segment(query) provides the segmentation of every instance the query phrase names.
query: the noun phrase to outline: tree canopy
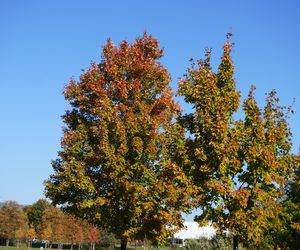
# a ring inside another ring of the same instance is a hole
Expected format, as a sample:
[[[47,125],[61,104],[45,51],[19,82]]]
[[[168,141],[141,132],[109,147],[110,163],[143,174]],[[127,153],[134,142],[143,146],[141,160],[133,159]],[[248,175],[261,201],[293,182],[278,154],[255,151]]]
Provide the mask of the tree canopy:
[[[186,141],[190,163],[188,172],[193,178],[194,183],[199,187],[199,196],[198,207],[202,209],[196,220],[202,224],[211,220],[220,233],[228,230],[233,234],[235,249],[237,249],[238,241],[259,245],[264,239],[265,232],[275,226],[276,219],[282,209],[281,203],[279,201],[283,196],[283,190],[286,181],[295,169],[294,158],[291,152],[291,135],[287,120],[287,115],[289,111],[280,105],[275,91],[271,91],[266,97],[266,104],[264,108],[260,109],[255,99],[254,94],[255,87],[251,88],[248,97],[243,103],[244,119],[234,119],[234,115],[241,106],[240,99],[240,94],[236,89],[234,77],[234,66],[231,56],[232,44],[229,40],[230,33],[223,49],[223,53],[220,64],[216,73],[211,68],[211,50],[207,50],[205,59],[192,64],[185,76],[180,82],[179,93],[185,97],[185,101],[193,105],[193,112],[183,116],[179,121],[188,130],[189,136]]]
[[[20,205],[13,201],[8,201],[3,203],[1,208],[0,209],[0,237],[6,239],[8,244],[11,239],[17,238],[22,235],[25,234],[27,228],[26,227],[26,216],[22,209]]]
[[[39,224],[40,224],[42,217],[45,211],[50,205],[45,199],[40,199],[40,200],[29,206],[28,206],[24,209],[26,213],[28,220],[28,222],[29,226],[33,227],[35,230],[37,232]]]
[[[189,179],[178,164],[173,150],[183,151],[177,142],[184,138],[183,129],[178,129],[174,124],[174,120],[179,111],[178,105],[174,102],[172,92],[169,86],[170,76],[168,72],[161,64],[159,60],[163,54],[156,39],[151,36],[145,34],[130,44],[123,40],[117,48],[110,39],[104,47],[100,63],[94,63],[81,75],[79,80],[72,79],[65,89],[64,94],[71,107],[63,117],[65,125],[63,138],[61,143],[62,147],[58,157],[52,164],[55,172],[46,183],[46,195],[56,204],[62,205],[63,209],[93,223],[98,226],[107,228],[123,241],[121,247],[125,249],[126,242],[131,239],[142,239],[146,238],[158,241],[164,240],[174,230],[182,226],[183,219],[181,213],[188,210],[192,189]]]

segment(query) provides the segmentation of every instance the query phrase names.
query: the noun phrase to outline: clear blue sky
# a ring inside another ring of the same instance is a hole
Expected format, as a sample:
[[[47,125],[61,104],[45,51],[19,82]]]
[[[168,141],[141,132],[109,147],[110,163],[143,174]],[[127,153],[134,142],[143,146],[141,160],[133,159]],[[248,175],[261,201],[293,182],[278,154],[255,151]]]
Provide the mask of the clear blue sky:
[[[1,117],[0,130],[0,201],[14,200],[22,204],[30,204],[43,197],[43,182],[52,172],[50,161],[55,158],[60,146],[60,142],[62,122],[60,117],[68,107],[62,95],[63,87],[72,76],[78,77],[82,68],[88,67],[91,60],[99,61],[102,46],[110,36],[117,44],[123,39],[132,41],[146,31],[160,40],[161,46],[165,48],[165,55],[162,61],[172,74],[172,86],[175,90],[177,86],[177,78],[183,75],[191,57],[196,58],[202,57],[204,48],[209,47],[213,48],[214,64],[218,64],[227,31],[233,33],[233,40],[236,44],[233,53],[235,63],[237,87],[245,97],[251,84],[257,85],[257,97],[262,105],[265,92],[275,88],[283,104],[290,105],[295,97],[295,114],[290,121],[294,137],[294,151],[298,152],[300,133],[299,129],[300,115],[300,14],[300,1],[269,0],[259,1],[193,1],[189,0],[175,1],[168,0],[134,1],[93,1],[55,0],[43,1],[1,0],[0,5],[0,110]]]

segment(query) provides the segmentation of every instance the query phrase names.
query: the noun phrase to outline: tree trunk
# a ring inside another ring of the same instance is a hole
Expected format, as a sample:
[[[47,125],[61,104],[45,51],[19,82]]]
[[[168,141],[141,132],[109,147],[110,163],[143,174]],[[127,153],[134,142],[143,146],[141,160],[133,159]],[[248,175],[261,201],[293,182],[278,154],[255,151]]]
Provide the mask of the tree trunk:
[[[27,249],[30,250],[31,250],[32,245],[32,241],[30,240],[28,240],[28,244]]]
[[[6,247],[10,246],[9,245],[10,240],[8,239],[6,239]]]
[[[17,250],[21,249],[20,248],[20,240],[17,240],[16,242],[16,246]]]
[[[239,242],[238,241],[238,237],[237,236],[233,236],[233,250],[238,250],[238,246]]]
[[[122,239],[121,242],[121,250],[127,250],[127,240],[126,239]]]

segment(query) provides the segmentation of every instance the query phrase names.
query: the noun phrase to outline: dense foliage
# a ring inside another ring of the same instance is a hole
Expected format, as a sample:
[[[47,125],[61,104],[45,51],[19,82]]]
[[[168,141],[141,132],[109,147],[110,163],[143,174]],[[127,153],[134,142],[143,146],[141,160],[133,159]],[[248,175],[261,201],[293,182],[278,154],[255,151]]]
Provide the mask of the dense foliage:
[[[3,203],[1,208],[0,209],[0,238],[6,239],[6,242],[8,246],[10,240],[21,237],[26,234],[27,226],[26,221],[26,216],[22,209],[20,205],[13,201],[8,201]]]
[[[38,227],[40,225],[42,217],[45,211],[50,205],[45,199],[41,199],[29,206],[25,207],[25,211],[28,219],[29,226],[33,228],[37,233]]]
[[[232,43],[228,40],[225,44],[220,64],[216,73],[211,68],[211,51],[207,50],[205,60],[199,60],[197,66],[194,62],[180,82],[179,93],[185,97],[185,101],[193,105],[193,112],[182,117],[179,122],[189,131],[189,137],[186,142],[190,162],[188,172],[193,178],[194,182],[199,188],[199,201],[198,206],[201,212],[195,219],[202,224],[211,220],[220,233],[229,230],[234,239],[234,249],[238,248],[238,241],[258,246],[265,238],[266,232],[279,226],[278,218],[284,210],[280,200],[283,196],[286,182],[292,175],[296,166],[294,157],[291,153],[291,135],[287,120],[288,110],[279,105],[279,100],[276,96],[276,91],[271,91],[266,98],[266,104],[263,110],[259,108],[254,96],[255,87],[251,88],[248,97],[243,103],[242,107],[245,115],[244,119],[235,120],[233,116],[240,106],[240,94],[236,89],[234,78],[234,67],[231,55]]]
[[[62,149],[57,160],[53,162],[54,173],[46,183],[46,194],[55,204],[59,204],[67,211],[96,225],[106,228],[122,240],[122,248],[130,239],[150,239],[156,241],[164,241],[173,230],[181,227],[183,221],[181,211],[187,211],[192,188],[190,183],[178,164],[172,151],[178,148],[177,141],[184,137],[183,130],[174,129],[173,121],[179,111],[178,107],[173,99],[171,90],[169,86],[170,78],[169,74],[159,61],[163,54],[163,50],[159,48],[158,41],[151,36],[145,34],[130,44],[123,40],[118,48],[109,40],[103,48],[102,59],[99,64],[93,63],[89,69],[83,73],[78,81],[72,80],[66,87],[64,94],[71,107],[65,114],[63,118],[66,125],[62,142]]]

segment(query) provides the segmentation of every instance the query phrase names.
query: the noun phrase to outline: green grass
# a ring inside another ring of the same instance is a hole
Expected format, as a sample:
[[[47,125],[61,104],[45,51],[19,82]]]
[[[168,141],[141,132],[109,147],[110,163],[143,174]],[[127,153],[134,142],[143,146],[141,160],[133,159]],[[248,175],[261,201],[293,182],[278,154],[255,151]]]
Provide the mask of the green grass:
[[[4,246],[0,246],[0,250],[17,250],[17,247],[15,246],[7,246],[9,247]],[[21,244],[19,250],[27,250],[27,246],[25,244]]]

